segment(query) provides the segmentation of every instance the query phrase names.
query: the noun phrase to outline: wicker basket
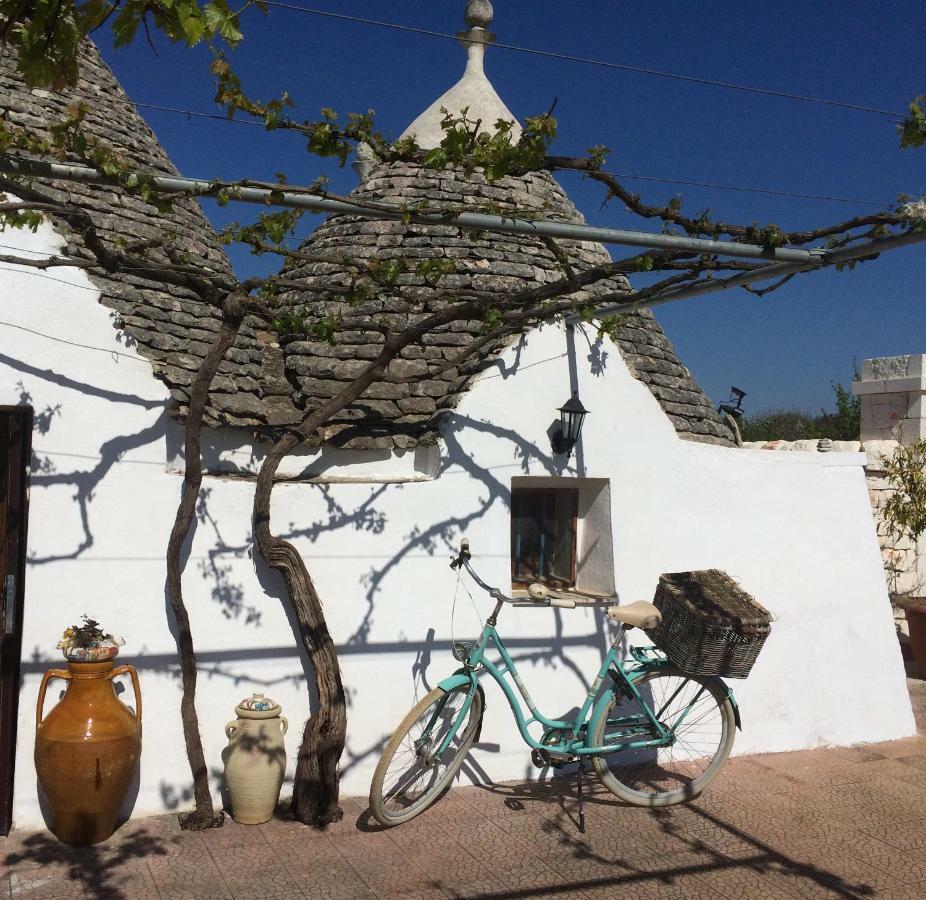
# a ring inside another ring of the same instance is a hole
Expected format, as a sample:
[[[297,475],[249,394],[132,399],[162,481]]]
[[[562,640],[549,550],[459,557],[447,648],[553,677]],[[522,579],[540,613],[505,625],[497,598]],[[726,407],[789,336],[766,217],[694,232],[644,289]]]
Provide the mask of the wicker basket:
[[[716,675],[735,678],[747,677],[770,631],[771,614],[738,586],[723,570],[708,570],[662,574],[653,601],[663,614],[661,624],[647,632],[655,645],[665,652],[669,659],[684,672],[694,675]]]

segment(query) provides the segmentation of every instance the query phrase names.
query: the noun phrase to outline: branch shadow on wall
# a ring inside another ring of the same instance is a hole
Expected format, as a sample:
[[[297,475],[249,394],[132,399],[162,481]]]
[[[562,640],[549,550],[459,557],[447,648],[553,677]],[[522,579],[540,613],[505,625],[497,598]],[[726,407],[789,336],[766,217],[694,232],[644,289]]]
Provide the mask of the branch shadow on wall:
[[[510,488],[488,469],[478,465],[473,455],[465,450],[459,439],[461,432],[482,433],[511,444],[513,458],[524,473],[529,473],[532,460],[539,462],[548,475],[562,475],[566,467],[557,458],[544,453],[534,444],[511,430],[461,414],[454,414],[446,425],[442,435],[444,448],[437,477],[469,476],[473,484],[484,489],[484,495],[476,500],[472,508],[454,513],[423,529],[415,528],[404,537],[402,546],[383,565],[372,568],[361,580],[366,589],[366,608],[364,616],[347,644],[363,644],[368,641],[377,594],[390,574],[413,553],[422,552],[432,556],[440,549],[446,550],[448,557],[454,555],[467,529],[484,517],[498,503],[510,510]]]
[[[535,460],[548,475],[563,475],[566,465],[511,430],[464,415],[453,415],[445,429],[441,476],[466,476],[475,487],[472,505],[426,527],[414,529],[404,536],[401,547],[387,560],[363,575],[366,609],[351,637],[338,649],[339,655],[394,653],[413,656],[410,678],[428,685],[431,657],[436,651],[449,662],[450,641],[437,641],[432,623],[422,622],[420,639],[373,643],[370,638],[376,606],[391,577],[411,554],[420,553],[433,557],[445,551],[449,558],[463,534],[499,505],[510,507],[510,487],[463,449],[460,437],[464,431],[477,432],[509,444],[515,465],[526,474]],[[282,604],[296,637],[296,648],[250,647],[241,651],[217,651],[198,654],[200,676],[269,687],[282,682],[302,682],[314,690],[314,677],[289,602]],[[213,581],[212,595],[227,617],[259,626],[259,609],[246,603],[244,587],[233,579],[234,562],[252,553],[251,535],[240,545],[228,544],[209,508],[211,487],[200,495],[195,526],[211,528],[216,541],[199,567],[203,578]],[[164,415],[138,434],[116,437],[102,445],[99,464],[92,470],[59,475],[51,473],[34,477],[36,485],[74,484],[85,538],[73,553],[34,559],[34,564],[80,557],[93,543],[88,511],[97,486],[126,451],[150,442],[164,433]],[[326,507],[323,515],[306,527],[291,523],[286,537],[317,541],[322,534],[356,530],[380,535],[389,524],[379,501],[396,490],[415,490],[397,484],[372,486],[368,497],[352,509],[341,508],[330,485],[315,486]],[[556,611],[554,635],[549,639],[517,638],[507,641],[516,660],[570,670],[586,691],[589,682],[569,658],[569,650],[578,647],[606,648],[608,641],[604,625],[599,619],[591,634],[565,637],[561,613]],[[302,672],[264,680],[235,661],[293,657],[298,651]],[[284,597],[280,576],[253,553],[258,579],[268,596]],[[388,734],[362,748],[347,747],[343,767],[346,772],[381,751]],[[165,669],[179,675],[176,656],[169,654],[139,654],[134,661],[140,668]],[[470,759],[465,770],[474,780],[487,780],[484,772]],[[520,365],[516,363],[486,377],[509,377]],[[189,561],[192,533],[184,546],[184,569]],[[60,410],[48,409],[47,422],[51,423]],[[498,751],[497,745],[483,744],[483,751]],[[171,631],[176,635],[176,626],[168,610]],[[309,706],[313,713],[318,707],[314,695]]]
[[[213,489],[209,487],[202,487],[197,499],[195,513],[198,528],[208,527],[214,536],[214,545],[208,549],[206,557],[198,562],[197,566],[204,579],[212,582],[211,597],[219,606],[225,618],[240,621],[245,625],[260,626],[261,612],[257,606],[246,603],[244,586],[233,578],[234,566],[233,561],[252,556],[252,540],[250,534],[240,545],[231,545],[224,539],[218,522],[209,510],[209,502]],[[188,560],[184,559],[183,572]]]
[[[563,475],[566,461],[546,453],[516,432],[469,416],[455,414],[443,430],[444,447],[438,477],[467,477],[473,486],[467,495],[473,498],[469,508],[456,511],[423,528],[416,527],[406,534],[399,549],[362,576],[366,606],[362,619],[346,642],[337,648],[339,656],[391,653],[414,654],[410,675],[418,697],[433,687],[429,672],[432,657],[438,650],[443,660],[450,660],[451,641],[436,639],[432,621],[421,622],[422,639],[405,639],[390,643],[371,641],[377,603],[390,579],[410,557],[420,554],[433,557],[445,551],[449,561],[458,548],[460,538],[498,505],[510,509],[510,487],[488,468],[479,465],[473,455],[465,450],[460,438],[463,432],[480,433],[510,445],[514,466],[527,474],[537,462],[547,475]],[[584,694],[590,689],[589,679],[570,658],[571,651],[588,646],[605,653],[611,639],[602,616],[596,616],[593,631],[584,635],[565,635],[561,611],[555,610],[555,632],[548,638],[510,638],[506,642],[515,661],[563,669],[572,673]],[[350,528],[381,533],[388,525],[386,515],[374,505],[391,490],[403,489],[401,485],[377,485],[358,508],[346,511],[337,502],[329,485],[318,485],[329,515],[302,529],[291,528],[284,538],[305,538],[314,543],[321,534]],[[349,738],[341,763],[342,775],[380,754],[390,735],[386,734],[358,749]],[[489,782],[487,773],[470,754],[463,766],[463,774],[473,782]],[[474,747],[485,752],[499,752],[499,744],[482,743]],[[575,715],[576,707],[554,715]],[[405,710],[396,710],[397,719]]]
[[[163,434],[166,411],[162,412],[151,424],[137,432],[115,436],[102,443],[96,457],[96,464],[90,469],[76,469],[69,472],[59,472],[51,457],[39,458],[33,450],[33,469],[30,480],[31,488],[74,487],[73,499],[77,507],[83,534],[76,547],[68,552],[42,555],[30,553],[28,557],[29,565],[41,565],[59,561],[77,559],[94,545],[94,537],[90,522],[91,505],[102,482],[117,464],[123,461],[125,454],[154,442]],[[54,407],[50,406],[36,416],[36,428],[40,434],[47,434],[51,429],[54,417],[61,414],[61,404]],[[30,395],[23,388],[20,395],[31,400]]]
[[[565,465],[513,431],[466,415],[453,415],[445,430],[440,476],[467,478],[473,486],[471,508],[458,510],[427,527],[416,528],[405,535],[398,550],[363,576],[366,608],[354,632],[338,652],[342,657],[357,654],[402,654],[411,657],[410,680],[430,685],[429,670],[434,653],[449,663],[450,641],[436,639],[432,622],[421,622],[421,638],[388,642],[370,642],[376,606],[390,580],[411,554],[452,555],[462,535],[498,506],[510,507],[510,486],[466,452],[460,439],[464,432],[479,433],[509,445],[515,468],[527,473],[535,461],[546,474],[563,475]],[[249,647],[238,650],[209,651],[197,654],[199,676],[268,688],[284,682],[305,684],[314,692],[314,676],[289,602],[282,604],[296,638],[295,647]],[[199,499],[194,529],[206,527],[214,531],[215,543],[199,566],[202,577],[213,581],[212,595],[227,617],[259,626],[259,609],[245,603],[245,588],[233,579],[234,562],[252,554],[250,534],[241,544],[230,544],[223,536],[217,518],[210,510],[211,488],[205,488]],[[284,537],[317,541],[322,534],[355,531],[381,534],[389,523],[381,502],[394,491],[416,489],[395,484],[371,486],[368,497],[350,510],[340,507],[333,487],[319,483],[315,488],[324,505],[324,513],[309,525],[298,528],[293,522]],[[100,462],[93,470],[46,478],[37,484],[74,484],[86,538],[73,553],[34,561],[39,563],[61,558],[77,558],[93,544],[88,513],[94,490],[126,450],[149,443],[164,431],[163,416],[137,435],[124,435],[103,444]],[[573,649],[585,647],[605,648],[609,641],[601,618],[587,635],[565,636],[561,614],[557,610],[552,638],[513,638],[507,642],[516,660],[570,670],[585,692],[589,682],[568,656]],[[246,666],[246,660],[291,658],[298,653],[302,671],[264,679]],[[341,767],[345,773],[381,752],[389,734],[362,747],[347,746]],[[166,670],[179,677],[177,655],[140,653],[132,661],[139,669]],[[279,573],[267,567],[256,553],[252,555],[258,578],[268,597],[285,597]],[[164,784],[162,794],[167,807],[186,802],[185,789]],[[488,776],[471,756],[463,770],[471,780],[485,782]],[[183,565],[187,569],[193,537],[192,531],[183,547]],[[498,745],[486,743],[476,746],[484,752],[498,752]],[[25,666],[24,674],[42,665],[38,659]],[[176,625],[168,608],[168,621],[176,637]],[[317,697],[310,696],[310,711],[317,710]],[[396,709],[396,719],[405,711]],[[49,423],[57,413],[49,412]]]

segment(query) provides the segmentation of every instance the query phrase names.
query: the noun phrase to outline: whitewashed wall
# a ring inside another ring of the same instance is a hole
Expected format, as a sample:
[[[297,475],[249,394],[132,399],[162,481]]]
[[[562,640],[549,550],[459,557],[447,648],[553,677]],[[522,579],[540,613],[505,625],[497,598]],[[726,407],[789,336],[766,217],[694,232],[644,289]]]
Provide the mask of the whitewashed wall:
[[[648,389],[631,377],[615,348],[608,346],[604,375],[591,375],[589,339],[578,335],[576,378],[589,415],[582,443],[565,473],[550,460],[547,430],[572,389],[565,334],[553,326],[531,336],[486,373],[460,406],[441,449],[390,457],[329,452],[294,464],[325,472],[325,478],[379,478],[386,483],[283,484],[276,488],[272,526],[295,540],[310,562],[340,653],[350,706],[343,786],[347,794],[365,794],[380,747],[413,700],[455,668],[447,648],[454,580],[446,561],[463,533],[471,538],[477,568],[491,581],[504,586],[509,572],[508,490],[513,476],[579,475],[610,480],[612,539],[615,583],[623,601],[650,598],[662,571],[715,567],[727,569],[779,617],[750,680],[735,684],[745,724],[734,752],[767,751],[898,738],[914,731],[859,454],[783,454],[719,448],[679,441]],[[179,490],[176,436],[163,417],[167,393],[119,338],[85,275],[54,268],[51,277],[0,270],[1,319],[45,336],[0,325],[0,403],[30,402],[38,413],[31,498],[15,816],[17,827],[41,825],[33,765],[34,703],[42,671],[59,662],[53,649],[61,630],[85,611],[127,638],[121,659],[139,668],[144,698],[144,744],[135,816],[182,807],[189,801],[189,779],[178,715],[179,684],[164,594],[164,552]],[[220,773],[224,726],[240,698],[258,689],[280,701],[293,726],[286,744],[292,761],[309,707],[306,672],[272,574],[254,563],[249,542],[252,482],[209,477],[184,581],[200,662],[198,705],[208,763]],[[532,694],[548,714],[561,714],[580,702],[607,643],[599,612],[507,610],[500,619]],[[466,777],[518,778],[535,774],[500,693],[488,685],[486,723]],[[464,592],[456,602],[456,638],[473,636],[490,606],[474,589],[478,617]],[[2,235],[36,253],[55,252],[61,242],[45,227],[36,235]],[[256,458],[227,435],[216,435],[214,454],[252,468]],[[76,348],[47,336],[88,345]]]
[[[915,541],[906,536],[897,536],[883,517],[887,500],[897,492],[887,477],[884,467],[885,460],[891,457],[900,445],[898,441],[869,438],[864,441],[832,441],[830,452],[863,452],[865,457],[865,475],[889,596],[893,604],[897,598],[905,596],[919,596],[926,588],[926,534]],[[744,447],[776,452],[819,453],[817,438],[792,441],[780,440],[745,442]],[[900,607],[892,605],[895,626],[902,639],[909,636],[906,614]],[[864,418],[871,394],[866,394],[862,400],[862,414]],[[880,412],[886,417],[892,408],[888,406]]]

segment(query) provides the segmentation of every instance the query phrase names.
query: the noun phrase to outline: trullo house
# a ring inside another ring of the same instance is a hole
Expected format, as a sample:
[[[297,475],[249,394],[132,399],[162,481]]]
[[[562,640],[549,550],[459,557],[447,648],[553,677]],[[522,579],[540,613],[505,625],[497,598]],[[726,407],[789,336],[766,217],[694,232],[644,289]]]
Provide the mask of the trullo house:
[[[617,594],[621,602],[651,598],[661,572],[717,567],[730,573],[777,616],[771,636],[749,680],[734,684],[744,721],[735,754],[899,738],[914,731],[864,478],[862,453],[778,454],[740,448],[649,312],[627,318],[615,343],[582,325],[533,329],[508,345],[487,347],[468,369],[431,373],[479,334],[479,323],[434,334],[406,351],[394,369],[417,378],[412,384],[377,383],[326,431],[324,440],[289,459],[274,497],[273,528],[299,545],[315,578],[340,655],[350,708],[342,784],[345,794],[365,794],[382,745],[414,700],[453,669],[448,642],[476,633],[481,619],[462,593],[451,625],[454,580],[447,558],[466,534],[483,577],[506,590],[540,570],[584,590]],[[97,270],[28,268],[0,265],[0,397],[5,435],[32,408],[31,452],[23,460],[5,448],[6,477],[30,484],[28,532],[22,544],[24,612],[15,626],[21,659],[17,717],[9,704],[1,708],[5,741],[15,740],[14,823],[22,828],[43,823],[32,762],[36,692],[62,629],[87,612],[127,638],[122,657],[139,669],[144,700],[143,747],[134,816],[183,808],[190,800],[190,778],[181,734],[177,656],[165,602],[165,549],[180,489],[183,420],[193,373],[218,327],[216,314],[181,287],[164,288],[141,272],[113,278]],[[198,706],[204,744],[218,797],[226,724],[242,697],[259,690],[277,699],[294,726],[286,741],[291,774],[301,724],[312,711],[306,670],[275,577],[252,554],[250,515],[256,469],[272,435],[348,380],[375,351],[367,336],[345,334],[339,345],[279,340],[254,321],[222,362],[211,396],[203,447],[208,469],[183,581],[200,663]],[[555,277],[557,263],[544,245],[528,237],[462,233],[453,227],[419,226],[339,215],[320,223],[307,245],[360,259],[451,258],[457,267],[446,283],[503,293]],[[506,610],[502,624],[530,691],[555,715],[577,704],[609,641],[600,610]],[[93,47],[86,47],[77,92],[61,95],[25,89],[6,56],[0,70],[0,110],[13,122],[48,126],[76,96],[90,100],[89,127],[141,169],[174,172],[169,160]],[[559,182],[543,173],[488,184],[481,175],[364,161],[357,196],[515,207],[555,221],[582,221]],[[219,272],[230,268],[201,210],[189,200],[164,213],[119,190],[49,182],[41,188],[83,206],[107,240],[140,240],[172,231],[192,259]],[[483,45],[469,43],[463,79],[425,111],[409,110],[409,131],[427,148],[440,138],[440,107],[468,108],[473,119],[513,118],[482,70]],[[501,696],[490,691],[482,736],[463,778],[518,779],[535,773]],[[88,256],[81,237],[54,218],[37,229],[2,233],[3,251],[39,258],[65,252]],[[578,444],[568,458],[550,447],[559,407],[576,393],[589,412]],[[349,275],[326,263],[289,270],[306,285],[291,302],[318,312],[323,284]],[[608,256],[599,244],[563,244],[578,271]],[[424,285],[407,273],[403,289],[413,301]],[[489,614],[487,599],[472,590],[479,616]],[[541,564],[534,534],[550,535]],[[20,559],[5,559],[3,576],[19,571]],[[399,320],[411,307],[393,300]]]

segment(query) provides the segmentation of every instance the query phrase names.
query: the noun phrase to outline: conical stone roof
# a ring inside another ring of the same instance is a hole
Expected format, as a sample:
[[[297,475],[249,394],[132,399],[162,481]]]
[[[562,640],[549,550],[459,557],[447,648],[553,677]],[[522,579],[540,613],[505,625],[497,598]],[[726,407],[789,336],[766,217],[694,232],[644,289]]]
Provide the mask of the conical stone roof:
[[[219,315],[192,291],[160,282],[150,272],[124,272],[114,275],[96,267],[87,273],[101,292],[101,303],[113,311],[113,325],[125,335],[126,342],[152,363],[154,373],[166,383],[174,400],[173,413],[182,415],[188,406],[189,390],[197,368],[219,328]],[[9,121],[47,135],[49,125],[64,118],[70,105],[81,100],[89,109],[84,128],[89,135],[110,145],[131,166],[157,173],[176,174],[176,170],[94,46],[88,40],[80,51],[80,80],[75,89],[58,92],[28,89],[18,74],[10,50],[0,48],[0,114]],[[105,243],[116,249],[129,242],[163,237],[192,264],[212,273],[231,274],[231,267],[198,203],[190,199],[176,199],[170,212],[162,213],[139,197],[119,188],[34,180],[34,188],[60,202],[70,202],[88,213]],[[291,401],[291,388],[283,376],[282,354],[274,336],[249,327],[249,322],[219,368],[206,413],[206,423],[265,429],[300,418]],[[67,254],[93,259],[82,238],[57,218],[53,225],[68,240]],[[156,250],[150,258],[165,258]],[[15,194],[15,184],[6,189]]]
[[[378,352],[374,335],[344,333],[336,346],[310,341],[291,343],[285,349],[256,321],[246,322],[236,343],[221,363],[206,412],[206,424],[245,427],[261,435],[301,419],[304,410],[335,393]],[[443,258],[455,260],[456,272],[441,280],[441,290],[451,287],[496,291],[500,296],[561,276],[558,266],[548,249],[531,237],[463,233],[451,226],[420,226],[334,215],[320,226],[305,245],[358,259]],[[443,420],[480,370],[492,365],[502,347],[487,347],[464,368],[429,377],[433,371],[482,334],[482,322],[456,323],[405,351],[391,371],[417,377],[413,385],[375,384],[328,429],[323,439],[349,447],[404,448],[437,441]],[[112,274],[93,268],[87,273],[101,291],[100,302],[113,311],[113,324],[151,365],[170,390],[175,415],[184,415],[194,374],[219,326],[218,314],[187,289],[166,285],[144,272]],[[69,105],[79,100],[88,104],[87,131],[116,149],[131,166],[172,175],[177,172],[91,42],[81,50],[81,80],[75,90],[56,93],[26,88],[9,53],[0,53],[0,115],[40,132],[65,115]],[[541,172],[488,184],[479,172],[467,177],[450,169],[434,171],[411,162],[374,165],[354,193],[357,197],[395,201],[427,201],[464,208],[507,207],[553,220],[583,220],[554,178]],[[51,198],[80,206],[90,215],[103,239],[113,245],[165,236],[192,263],[212,272],[231,273],[231,268],[197,202],[178,198],[170,212],[162,213],[136,196],[115,188],[36,180],[36,185]],[[641,312],[626,319],[617,343],[632,372],[652,391],[682,437],[732,445],[730,434],[649,313]],[[351,281],[349,269],[316,263],[288,268],[287,276],[305,278],[306,292],[288,301],[321,315],[335,310],[323,291],[327,283]],[[400,276],[402,297],[373,301],[367,311],[389,310],[398,325],[434,307],[439,295],[412,273]],[[608,254],[600,245],[561,241],[577,271],[607,260]],[[92,259],[81,237],[57,219],[54,226],[68,239],[68,254]],[[621,278],[589,288],[588,298],[624,287]]]
[[[339,215],[329,218],[304,242],[303,251],[367,260],[451,259],[456,271],[440,280],[439,291],[427,286],[424,278],[411,272],[400,276],[401,296],[352,309],[331,300],[324,290],[334,284],[349,285],[354,272],[348,267],[324,263],[301,264],[286,270],[287,277],[306,280],[307,292],[287,299],[291,308],[304,307],[311,317],[343,311],[347,315],[389,313],[398,327],[433,309],[447,290],[494,291],[501,298],[528,287],[563,277],[553,253],[536,238],[524,235],[475,234],[450,226],[417,225]],[[377,383],[329,428],[324,438],[346,446],[384,449],[436,442],[444,419],[470,385],[474,375],[492,365],[503,345],[489,346],[463,368],[431,374],[483,333],[483,322],[457,322],[407,348],[390,369],[395,375],[416,377],[412,384]],[[547,173],[537,172],[488,183],[479,171],[468,176],[451,168],[436,171],[408,161],[375,165],[352,195],[358,199],[412,203],[429,202],[432,206],[485,209],[488,205],[559,222],[584,221],[557,181]],[[650,389],[683,438],[732,445],[730,432],[683,365],[651,313],[642,310],[627,317],[618,334],[618,346],[632,373]],[[341,333],[336,346],[314,341],[293,342],[285,347],[287,374],[300,393],[296,403],[308,409],[335,394],[378,353],[379,336],[369,333]],[[600,244],[560,241],[576,272],[610,260],[607,252]],[[576,296],[579,302],[593,301],[596,296],[628,288],[625,278],[604,280]]]
[[[287,276],[306,280],[306,293],[287,298],[292,309],[305,308],[310,317],[342,312],[349,315],[389,313],[398,329],[447,301],[446,293],[455,289],[497,293],[501,297],[563,277],[553,253],[537,238],[525,235],[474,234],[449,226],[423,226],[340,215],[329,218],[303,245],[304,251],[350,258],[355,261],[445,259],[455,263],[455,272],[441,279],[438,290],[429,286],[423,277],[411,272],[400,276],[401,296],[375,300],[360,308],[350,310],[324,293],[332,284],[349,285],[356,269],[327,263],[299,264],[286,268]],[[354,447],[407,448],[437,440],[443,422],[478,372],[493,364],[503,345],[485,347],[462,367],[439,371],[465,347],[485,334],[483,322],[456,322],[407,349],[391,366],[391,375],[415,378],[411,383],[379,382],[328,427],[323,439]],[[450,167],[437,171],[409,161],[372,165],[362,165],[362,182],[352,195],[358,199],[496,212],[573,223],[584,220],[553,176],[539,172],[489,183],[478,170],[470,175]],[[678,358],[653,316],[643,310],[626,317],[616,340],[632,373],[650,389],[682,438],[733,445],[731,433]],[[485,75],[482,56],[495,37],[488,29],[494,16],[490,0],[469,0],[464,14],[468,29],[458,35],[468,57],[463,77],[411,123],[402,135],[413,135],[424,148],[437,147],[443,136],[441,124],[446,112],[466,115],[490,131],[499,119],[511,120],[514,140],[521,128]],[[342,332],[335,347],[315,341],[295,342],[286,346],[286,373],[298,391],[297,403],[308,410],[340,391],[378,352],[379,335]],[[599,244],[564,241],[560,243],[577,273],[610,260],[608,252]],[[629,289],[625,278],[605,280],[574,296],[583,305],[605,294]]]

